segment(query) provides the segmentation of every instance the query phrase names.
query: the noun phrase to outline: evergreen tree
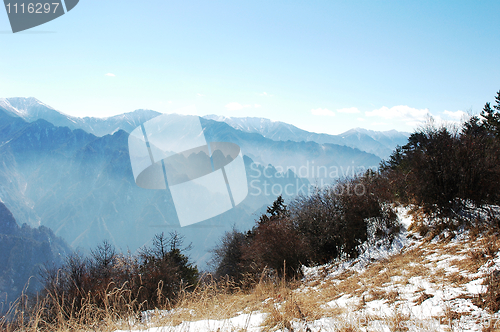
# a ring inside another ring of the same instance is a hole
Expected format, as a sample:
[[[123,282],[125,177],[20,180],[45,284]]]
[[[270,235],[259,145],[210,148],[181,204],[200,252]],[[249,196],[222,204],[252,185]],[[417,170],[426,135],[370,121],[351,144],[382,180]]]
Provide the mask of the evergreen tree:
[[[500,136],[500,92],[499,90],[495,99],[496,104],[492,108],[489,102],[485,104],[485,105],[481,114],[484,120],[483,125],[487,130],[497,137]]]
[[[288,211],[287,207],[284,203],[284,199],[283,199],[282,195],[279,195],[273,203],[272,205],[267,207],[266,214],[261,215],[259,219],[259,224],[262,224],[267,222],[272,219],[286,216],[288,215]]]

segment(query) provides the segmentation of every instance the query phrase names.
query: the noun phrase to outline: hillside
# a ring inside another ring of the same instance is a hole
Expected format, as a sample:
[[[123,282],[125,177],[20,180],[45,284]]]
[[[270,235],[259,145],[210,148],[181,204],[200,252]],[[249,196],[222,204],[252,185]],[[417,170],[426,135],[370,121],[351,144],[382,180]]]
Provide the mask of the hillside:
[[[91,257],[73,256],[58,270],[52,270],[36,303],[23,298],[13,306],[4,323],[8,330],[41,328],[50,331],[84,330],[115,331],[289,331],[495,331],[500,309],[500,195],[499,190],[500,90],[492,107],[487,103],[480,117],[471,117],[462,124],[460,131],[452,131],[444,126],[428,126],[412,134],[407,144],[397,149],[377,171],[370,170],[286,201],[281,195],[256,219],[251,229],[234,228],[224,233],[212,251],[211,274],[202,274],[188,256],[178,233],[156,235],[151,244],[134,254],[118,253],[108,241],[91,250]],[[210,120],[204,119],[205,133],[210,141],[223,131],[217,130],[219,123],[210,128]],[[242,139],[227,130],[220,140]],[[104,146],[96,139],[86,146],[98,150]],[[112,136],[100,138],[110,142]],[[25,140],[38,142],[29,136]]]
[[[492,107],[487,102],[480,117],[472,116],[463,122],[459,130],[430,124],[414,132],[405,145],[396,149],[387,161],[382,162],[378,170],[368,170],[290,199],[280,195],[246,228],[234,227],[223,232],[211,250],[210,274],[199,273],[197,262],[187,255],[190,245],[183,246],[183,235],[175,232],[155,234],[150,244],[133,253],[119,253],[110,241],[105,241],[92,249],[90,256],[74,255],[57,270],[51,270],[35,303],[22,297],[5,319],[15,319],[7,324],[10,330],[18,328],[68,331],[90,329],[104,331],[134,330],[165,331],[260,330],[351,331],[475,330],[492,331],[500,308],[500,274],[498,253],[500,246],[500,169],[500,90]],[[201,121],[207,141],[234,141],[244,149],[245,143],[261,143],[258,148],[277,158],[280,151],[300,151],[304,143],[319,160],[331,151],[328,144],[321,145],[320,154],[315,150],[315,142],[277,142],[268,140],[255,133],[243,133],[223,123],[205,119]],[[56,138],[70,131],[61,132],[41,119],[27,126],[36,129],[34,133],[22,130],[1,147],[8,153],[19,144],[42,150],[41,138],[48,135]],[[78,150],[79,172],[85,174],[91,169],[102,169],[92,158],[80,158],[87,152],[98,152],[114,160],[118,159],[111,145],[116,137],[123,137],[123,130],[115,134],[93,139]],[[36,155],[19,170],[32,170],[37,161],[67,153],[67,145],[47,145],[50,155]],[[32,174],[60,176],[62,172],[46,169]],[[290,180],[270,165],[277,179]],[[112,173],[98,177],[96,183],[110,179]],[[177,117],[179,128],[185,128],[180,115],[168,115]],[[103,206],[94,199],[88,207]],[[115,169],[118,164],[103,169],[105,173]],[[72,138],[70,146],[82,141]],[[269,151],[276,146],[280,146],[273,155]],[[3,128],[7,133],[15,124]],[[138,229],[130,237],[138,237]],[[258,172],[268,177],[262,168]]]
[[[251,293],[224,294],[223,289],[208,291],[194,300],[187,300],[174,309],[168,311],[146,312],[141,321],[131,329],[151,332],[184,331],[267,331],[271,330],[294,331],[489,331],[488,324],[492,326],[499,321],[490,309],[494,304],[488,300],[486,281],[491,276],[496,276],[500,266],[500,237],[496,234],[477,234],[476,230],[469,230],[447,239],[424,239],[415,232],[404,231],[392,247],[369,247],[358,258],[351,260],[340,260],[329,264],[305,269],[305,276],[301,281],[284,284],[271,284],[264,279]],[[400,209],[400,217],[404,226],[410,225],[411,219]],[[123,327],[115,332],[131,330]]]
[[[165,192],[139,188],[134,181],[131,168],[127,142],[128,134],[121,129],[112,135],[97,137],[80,129],[71,130],[66,127],[57,127],[42,119],[29,123],[0,110],[0,195],[20,224],[26,223],[35,227],[43,225],[52,229],[74,247],[86,250],[107,238],[124,252],[128,250],[134,251],[148,242],[158,232],[178,229],[187,236],[186,240],[195,244],[192,254],[202,266],[208,259],[207,252],[225,231],[235,225],[245,228],[253,222],[252,214],[275,199],[269,190],[264,195],[264,185],[287,186],[293,194],[303,185],[309,185],[306,179],[298,179],[295,175],[279,177],[275,168],[271,166],[266,167],[267,178],[263,177],[264,166],[254,165],[252,160],[245,156],[249,181],[254,181],[250,189],[252,194],[241,205],[221,216],[212,218],[199,227],[180,229],[172,202],[165,197]]]
[[[118,314],[117,309],[125,303],[115,301],[126,294],[117,289],[109,293],[109,301],[114,304],[103,312],[91,307],[82,308],[90,319],[83,322],[69,321],[58,327],[51,326],[51,331],[88,330],[111,332],[141,331],[155,332],[264,331],[351,331],[497,331],[498,317],[495,313],[500,307],[498,302],[500,259],[500,235],[480,227],[467,228],[435,237],[423,237],[409,224],[419,218],[418,214],[408,214],[408,209],[399,207],[398,220],[403,228],[391,246],[375,243],[366,247],[356,259],[339,259],[331,263],[314,267],[303,268],[304,276],[300,279],[288,281],[274,277],[268,270],[262,273],[258,282],[249,290],[240,289],[235,291],[230,281],[215,282],[208,279],[201,285],[191,292],[183,293],[179,302],[173,306],[167,302],[156,310],[143,311],[138,315],[134,308],[140,308],[139,304],[130,303],[129,315]]]

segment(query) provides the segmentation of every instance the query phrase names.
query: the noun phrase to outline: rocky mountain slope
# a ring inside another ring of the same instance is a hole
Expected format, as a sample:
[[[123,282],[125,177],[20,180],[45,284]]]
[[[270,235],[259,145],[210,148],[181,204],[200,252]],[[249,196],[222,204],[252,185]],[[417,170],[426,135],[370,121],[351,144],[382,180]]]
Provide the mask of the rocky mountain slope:
[[[66,255],[72,251],[63,239],[58,237],[48,228],[44,226],[33,228],[25,224],[20,227],[7,207],[0,200],[0,308],[0,312],[7,308],[7,304],[15,300],[23,291],[28,292],[32,292],[36,290],[40,287],[40,273],[45,266],[50,267],[61,264]]]

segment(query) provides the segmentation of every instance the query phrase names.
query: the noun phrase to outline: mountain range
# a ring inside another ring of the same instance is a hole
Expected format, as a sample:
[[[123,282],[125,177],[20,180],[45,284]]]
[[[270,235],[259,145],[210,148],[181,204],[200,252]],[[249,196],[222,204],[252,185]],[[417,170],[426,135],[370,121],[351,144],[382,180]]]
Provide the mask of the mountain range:
[[[329,143],[332,144],[343,145],[374,154],[383,159],[388,158],[397,145],[405,145],[410,134],[406,132],[399,132],[395,130],[385,131],[374,131],[361,128],[355,128],[338,135],[333,135],[309,132],[287,123],[262,118],[252,117],[228,117],[213,115],[204,116],[204,118],[226,123],[236,129],[250,133],[257,133],[267,138],[277,141],[292,141],[297,142],[306,141],[312,141],[321,144]]]
[[[106,118],[99,118],[85,117],[83,118],[71,116],[58,111],[33,97],[27,98],[17,98],[0,98],[0,108],[12,116],[19,117],[28,122],[32,122],[41,119],[60,127],[67,127],[72,130],[77,129],[81,129],[97,136],[102,136],[113,133],[119,130],[123,130],[129,133],[142,123],[155,117],[161,114],[157,112],[149,110],[137,110],[133,112]]]
[[[306,194],[312,184],[321,185],[363,169],[377,167],[381,160],[380,156],[342,144],[333,143],[335,135],[313,134],[283,123],[275,128],[273,123],[263,119],[257,120],[267,124],[257,129],[253,117],[243,121],[236,118],[215,119],[212,115],[200,119],[206,139],[210,142],[231,142],[239,145],[243,154],[250,193],[245,200],[234,208],[218,216],[189,227],[180,227],[172,200],[165,191],[142,189],[135,184],[131,169],[128,142],[129,133],[142,123],[161,114],[150,110],[141,110],[103,119],[72,117],[58,111],[34,98],[0,98],[0,197],[19,223],[37,227],[41,225],[48,227],[70,244],[72,248],[87,250],[107,239],[122,251],[134,251],[147,244],[155,233],[177,231],[185,238],[186,243],[193,243],[193,249],[189,254],[202,269],[210,258],[210,251],[225,232],[235,227],[241,230],[250,229],[258,217],[280,193],[289,201],[297,194]],[[348,137],[359,135],[359,143],[369,137],[388,149],[402,139],[398,133],[357,132]],[[285,135],[283,128],[287,128],[296,134]],[[236,124],[248,123],[247,127],[238,128]],[[165,118],[183,116],[172,114]]]
[[[129,250],[134,251],[149,242],[155,233],[177,231],[186,237],[187,243],[193,242],[193,251],[189,254],[202,266],[209,258],[208,250],[212,248],[223,233],[233,227],[250,229],[258,213],[273,201],[276,196],[270,193],[264,195],[265,188],[277,184],[281,189],[288,185],[291,193],[298,192],[292,188],[307,186],[309,181],[288,173],[286,177],[280,177],[274,167],[254,164],[250,158],[244,157],[249,183],[250,193],[244,201],[235,208],[221,215],[190,227],[180,228],[172,201],[165,191],[142,189],[134,183],[128,151],[128,133],[120,129],[112,135],[97,137],[80,129],[72,130],[66,127],[57,127],[42,119],[29,123],[0,109],[0,195],[20,224],[26,223],[34,227],[43,225],[53,229],[56,234],[64,238],[74,248],[89,249],[106,239],[123,251]]]
[[[381,132],[357,128],[351,129],[339,135],[320,134],[306,131],[286,123],[263,118],[249,117],[227,117],[215,115],[208,115],[203,118],[220,122],[224,122],[236,129],[248,133],[256,133],[275,141],[314,142],[321,144],[325,143],[342,145],[374,154],[383,159],[388,158],[396,146],[406,144],[409,133],[394,130]],[[57,126],[67,127],[71,129],[82,129],[97,136],[102,136],[113,133],[121,129],[129,133],[142,123],[162,114],[151,110],[141,110],[105,118],[96,118],[86,117],[82,118],[70,116],[58,111],[38,100],[32,98],[0,98],[0,106],[12,115],[20,117],[29,123],[39,119],[43,119]]]

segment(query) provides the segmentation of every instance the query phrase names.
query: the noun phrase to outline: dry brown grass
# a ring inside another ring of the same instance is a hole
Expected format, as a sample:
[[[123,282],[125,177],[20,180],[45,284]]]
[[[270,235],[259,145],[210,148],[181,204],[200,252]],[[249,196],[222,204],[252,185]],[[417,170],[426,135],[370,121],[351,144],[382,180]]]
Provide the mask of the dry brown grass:
[[[400,295],[398,291],[396,290],[392,290],[388,292],[386,292],[385,300],[386,298],[387,302],[392,304],[393,303],[397,300],[398,300]]]
[[[475,269],[482,265],[488,260],[494,258],[500,247],[500,239],[498,234],[490,234],[484,237],[483,237],[478,240],[474,241],[475,246],[471,246],[469,253],[469,262]]]
[[[500,247],[500,238],[494,234],[482,235],[478,235],[472,240],[458,244],[449,241],[424,243],[385,260],[373,263],[362,272],[347,271],[336,277],[334,281],[326,278],[333,268],[324,268],[320,272],[321,276],[304,284],[300,281],[287,281],[271,278],[264,272],[251,287],[241,289],[229,280],[216,281],[207,276],[204,282],[191,291],[181,291],[175,305],[165,299],[159,310],[172,309],[169,313],[152,318],[151,322],[152,326],[175,326],[183,322],[206,319],[224,319],[233,317],[240,313],[250,313],[258,311],[268,314],[263,325],[263,330],[268,331],[290,328],[293,321],[310,322],[322,317],[330,317],[345,322],[337,331],[358,331],[360,327],[345,320],[346,316],[354,310],[363,310],[367,301],[382,300],[396,308],[406,301],[398,291],[398,286],[407,285],[412,277],[421,277],[442,287],[449,285],[458,286],[468,283],[471,279],[462,275],[460,271],[477,272],[480,266],[496,255]],[[136,329],[142,326],[140,313],[143,308],[142,304],[133,301],[130,293],[123,289],[110,287],[106,294],[106,305],[104,309],[98,309],[90,300],[84,304],[78,315],[68,315],[62,307],[47,307],[48,299],[40,299],[32,303],[24,296],[12,307],[8,316],[12,320],[0,319],[0,331],[54,331],[58,332],[90,330],[108,332],[120,329]],[[371,317],[381,321],[393,331],[406,331],[415,319],[395,309],[394,315],[387,317]],[[464,259],[448,259],[449,265],[458,268],[459,272],[451,272],[436,268],[443,254],[454,255],[464,255]],[[324,306],[346,294],[355,299],[350,308]],[[457,321],[463,315],[447,307],[443,316],[439,318],[443,321]],[[417,297],[413,302],[418,305],[433,296],[418,288],[414,293]],[[49,322],[43,319],[49,309],[53,314],[54,320]],[[497,331],[493,324],[483,331]],[[429,272],[432,266],[433,271],[432,276]],[[435,254],[431,260],[430,254]]]
[[[402,313],[401,311],[397,310],[396,311],[392,316],[388,317],[386,321],[387,321],[389,329],[394,332],[399,332],[408,331],[409,329],[409,322],[413,321],[410,315]]]
[[[344,326],[339,329],[338,328],[338,332],[356,332],[361,331],[358,328],[352,325],[346,325],[348,326]]]
[[[453,325],[453,322],[459,321],[464,314],[465,313],[455,311],[449,306],[445,306],[444,311],[444,315],[442,318],[442,323],[445,324],[450,325],[448,326]]]
[[[473,280],[463,276],[460,271],[477,272],[480,264],[472,265],[464,259],[448,259],[449,265],[459,268],[459,272],[449,272],[442,268],[436,268],[443,255],[457,256],[468,252],[469,248],[473,247],[484,252],[487,258],[493,257],[500,247],[500,243],[497,236],[491,234],[486,237],[478,236],[475,241],[456,244],[446,239],[440,242],[425,242],[420,246],[407,250],[386,260],[372,263],[365,271],[358,274],[348,270],[335,278],[336,282],[319,282],[318,279],[323,281],[329,270],[323,268],[323,277],[313,280],[307,285],[318,288],[316,292],[302,293],[290,292],[296,285],[287,290],[280,289],[281,306],[275,306],[276,302],[268,302],[267,307],[261,310],[271,313],[266,321],[267,329],[289,327],[292,320],[309,320],[316,316],[340,318],[346,315],[348,309],[342,307],[322,308],[323,304],[339,298],[345,294],[359,298],[359,303],[353,303],[353,309],[364,309],[364,301],[385,300],[389,304],[402,300],[397,289],[387,290],[389,283],[393,284],[406,285],[412,277],[424,277],[428,280],[443,287],[447,285],[460,286]],[[408,330],[407,326],[414,322],[413,318],[396,310],[393,316],[380,319],[395,331],[404,331]],[[447,308],[441,320],[458,321],[463,314]],[[414,303],[419,304],[433,296],[422,291],[420,295]],[[342,328],[346,331],[357,330],[356,326],[352,325]],[[427,259],[428,255],[435,253],[435,260]],[[303,314],[308,310],[316,315]],[[431,265],[433,269],[432,276],[429,272]],[[267,289],[266,294],[273,293]]]
[[[386,292],[383,290],[376,288],[378,289],[373,289],[369,290],[368,295],[369,296],[365,296],[364,300],[367,301],[371,301],[384,299],[386,296]]]
[[[295,296],[290,292],[286,297],[282,303],[268,303],[266,310],[269,314],[263,324],[266,330],[277,330],[285,328],[291,330],[291,323],[293,320],[297,320],[305,322],[313,321],[321,317],[320,313],[321,311],[317,304],[306,299]]]
[[[205,283],[198,285],[192,292],[181,291],[175,305],[165,299],[163,306],[159,308],[158,315],[150,314],[148,324],[155,326],[174,326],[186,321],[190,321],[206,319],[224,319],[233,317],[242,312],[247,313],[258,311],[269,313],[265,325],[267,330],[277,326],[287,327],[292,320],[312,321],[319,318],[324,312],[311,294],[304,294],[294,291],[301,283],[296,281],[289,281],[266,278],[266,270],[259,281],[248,290],[239,289],[229,280],[217,281],[205,277]],[[0,319],[0,331],[53,331],[57,332],[70,331],[97,331],[108,332],[120,329],[140,328],[142,325],[140,313],[143,309],[142,305],[133,300],[130,293],[122,288],[108,289],[104,308],[99,308],[89,300],[82,305],[82,309],[73,315],[68,315],[63,306],[49,307],[49,303],[62,303],[50,298],[40,299],[36,301],[30,300],[25,296],[21,297],[4,318]],[[47,317],[47,310],[52,314],[52,321],[47,321],[42,317]]]
[[[408,283],[408,279],[414,276],[418,276],[422,274],[422,267],[420,263],[422,261],[422,249],[416,248],[394,256],[387,260],[376,262],[369,266],[365,271],[355,274],[351,272],[342,275],[336,279],[341,281],[335,284],[331,283],[325,283],[319,287],[321,295],[318,300],[324,303],[331,301],[338,298],[343,294],[348,294],[359,297],[367,301],[378,300],[385,299],[391,304],[399,299],[399,294],[396,290],[388,291],[384,289],[389,283],[395,283],[404,285]],[[400,277],[396,282],[391,279],[395,276]],[[420,262],[417,265],[411,265],[416,262]]]
[[[422,293],[419,297],[419,298],[414,302],[418,305],[422,304],[424,301],[428,299],[433,297],[433,295],[428,294],[424,292],[422,292]]]
[[[86,331],[90,329],[97,331],[112,331],[118,329],[129,329],[134,325],[138,324],[138,314],[142,309],[142,305],[132,300],[130,292],[126,291],[122,288],[115,288],[108,291],[105,298],[105,308],[98,308],[90,299],[83,302],[80,310],[73,314],[69,314],[63,306],[54,306],[55,303],[62,303],[49,297],[43,298],[30,299],[24,294],[12,305],[7,313],[0,320],[0,331],[52,331],[56,332],[75,331]],[[46,319],[50,316],[50,321]]]

